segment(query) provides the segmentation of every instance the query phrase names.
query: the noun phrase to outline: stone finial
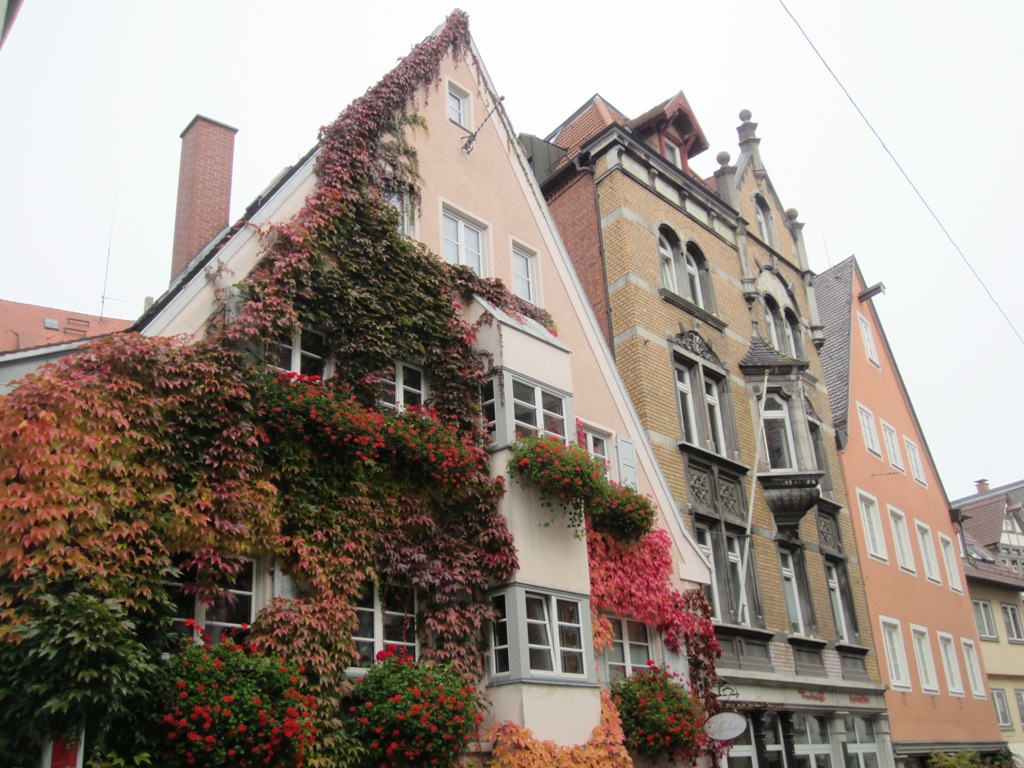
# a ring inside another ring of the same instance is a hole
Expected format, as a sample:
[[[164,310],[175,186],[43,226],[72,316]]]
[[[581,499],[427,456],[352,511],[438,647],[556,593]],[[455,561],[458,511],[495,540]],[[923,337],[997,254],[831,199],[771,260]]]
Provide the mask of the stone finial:
[[[739,119],[745,123],[750,121],[752,117],[752,112],[747,109],[742,109],[739,114]]]
[[[717,154],[716,159],[720,166],[728,166],[731,159],[730,154],[726,151],[722,151]]]
[[[797,209],[793,208],[790,208],[785,211],[787,217],[790,221],[794,222],[799,218],[799,213]]]

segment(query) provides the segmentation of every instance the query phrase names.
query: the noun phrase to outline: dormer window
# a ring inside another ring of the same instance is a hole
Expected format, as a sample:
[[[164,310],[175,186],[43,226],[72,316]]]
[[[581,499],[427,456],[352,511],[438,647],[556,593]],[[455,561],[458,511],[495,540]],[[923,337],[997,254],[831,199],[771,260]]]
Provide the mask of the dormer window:
[[[664,140],[664,156],[671,164],[680,169],[683,169],[682,158],[682,153],[680,148],[676,143],[666,138]]]

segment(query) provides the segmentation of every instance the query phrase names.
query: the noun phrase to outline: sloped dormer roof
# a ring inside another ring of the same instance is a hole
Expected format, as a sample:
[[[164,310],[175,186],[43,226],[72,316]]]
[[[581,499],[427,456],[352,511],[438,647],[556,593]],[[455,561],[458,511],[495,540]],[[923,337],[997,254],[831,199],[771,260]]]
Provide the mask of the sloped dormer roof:
[[[847,430],[850,393],[850,362],[853,304],[854,257],[851,256],[814,278],[815,295],[822,325],[828,341],[822,349],[820,355],[823,364],[833,421],[836,430]]]
[[[650,128],[660,130],[665,126],[671,124],[684,142],[687,159],[692,158],[709,148],[709,144],[683,92],[679,91],[676,95],[629,122],[628,126],[638,132],[642,132]]]

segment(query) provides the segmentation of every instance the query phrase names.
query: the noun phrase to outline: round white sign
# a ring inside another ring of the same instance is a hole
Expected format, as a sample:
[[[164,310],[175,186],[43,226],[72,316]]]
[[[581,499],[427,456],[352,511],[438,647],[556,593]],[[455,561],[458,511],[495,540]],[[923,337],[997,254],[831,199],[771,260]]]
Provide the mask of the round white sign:
[[[741,715],[731,712],[721,712],[709,718],[706,722],[704,728],[706,734],[712,739],[719,741],[727,741],[735,738],[745,731],[747,724],[746,719]]]

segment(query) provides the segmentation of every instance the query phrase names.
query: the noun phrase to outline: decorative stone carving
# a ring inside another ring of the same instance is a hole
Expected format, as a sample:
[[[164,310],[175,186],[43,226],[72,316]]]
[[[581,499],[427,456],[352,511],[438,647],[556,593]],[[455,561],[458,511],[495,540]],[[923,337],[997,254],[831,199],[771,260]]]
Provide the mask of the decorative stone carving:
[[[723,512],[728,515],[736,516],[740,516],[740,512],[738,503],[737,486],[730,482],[721,482],[721,491],[720,496]]]
[[[777,526],[782,530],[791,530],[796,528],[807,511],[816,504],[820,495],[820,481],[824,473],[819,471],[812,472],[783,472],[759,474],[758,478],[769,506],[775,518]]]
[[[705,507],[710,507],[710,485],[708,476],[705,472],[691,471],[690,473],[689,482],[691,494],[695,502]]]
[[[822,546],[837,551],[841,549],[836,528],[836,521],[830,516],[819,514],[818,518],[820,542]]]
[[[708,344],[697,332],[691,330],[676,335],[673,340],[675,344],[697,356],[711,362],[717,366],[723,368],[725,367],[721,361]]]

